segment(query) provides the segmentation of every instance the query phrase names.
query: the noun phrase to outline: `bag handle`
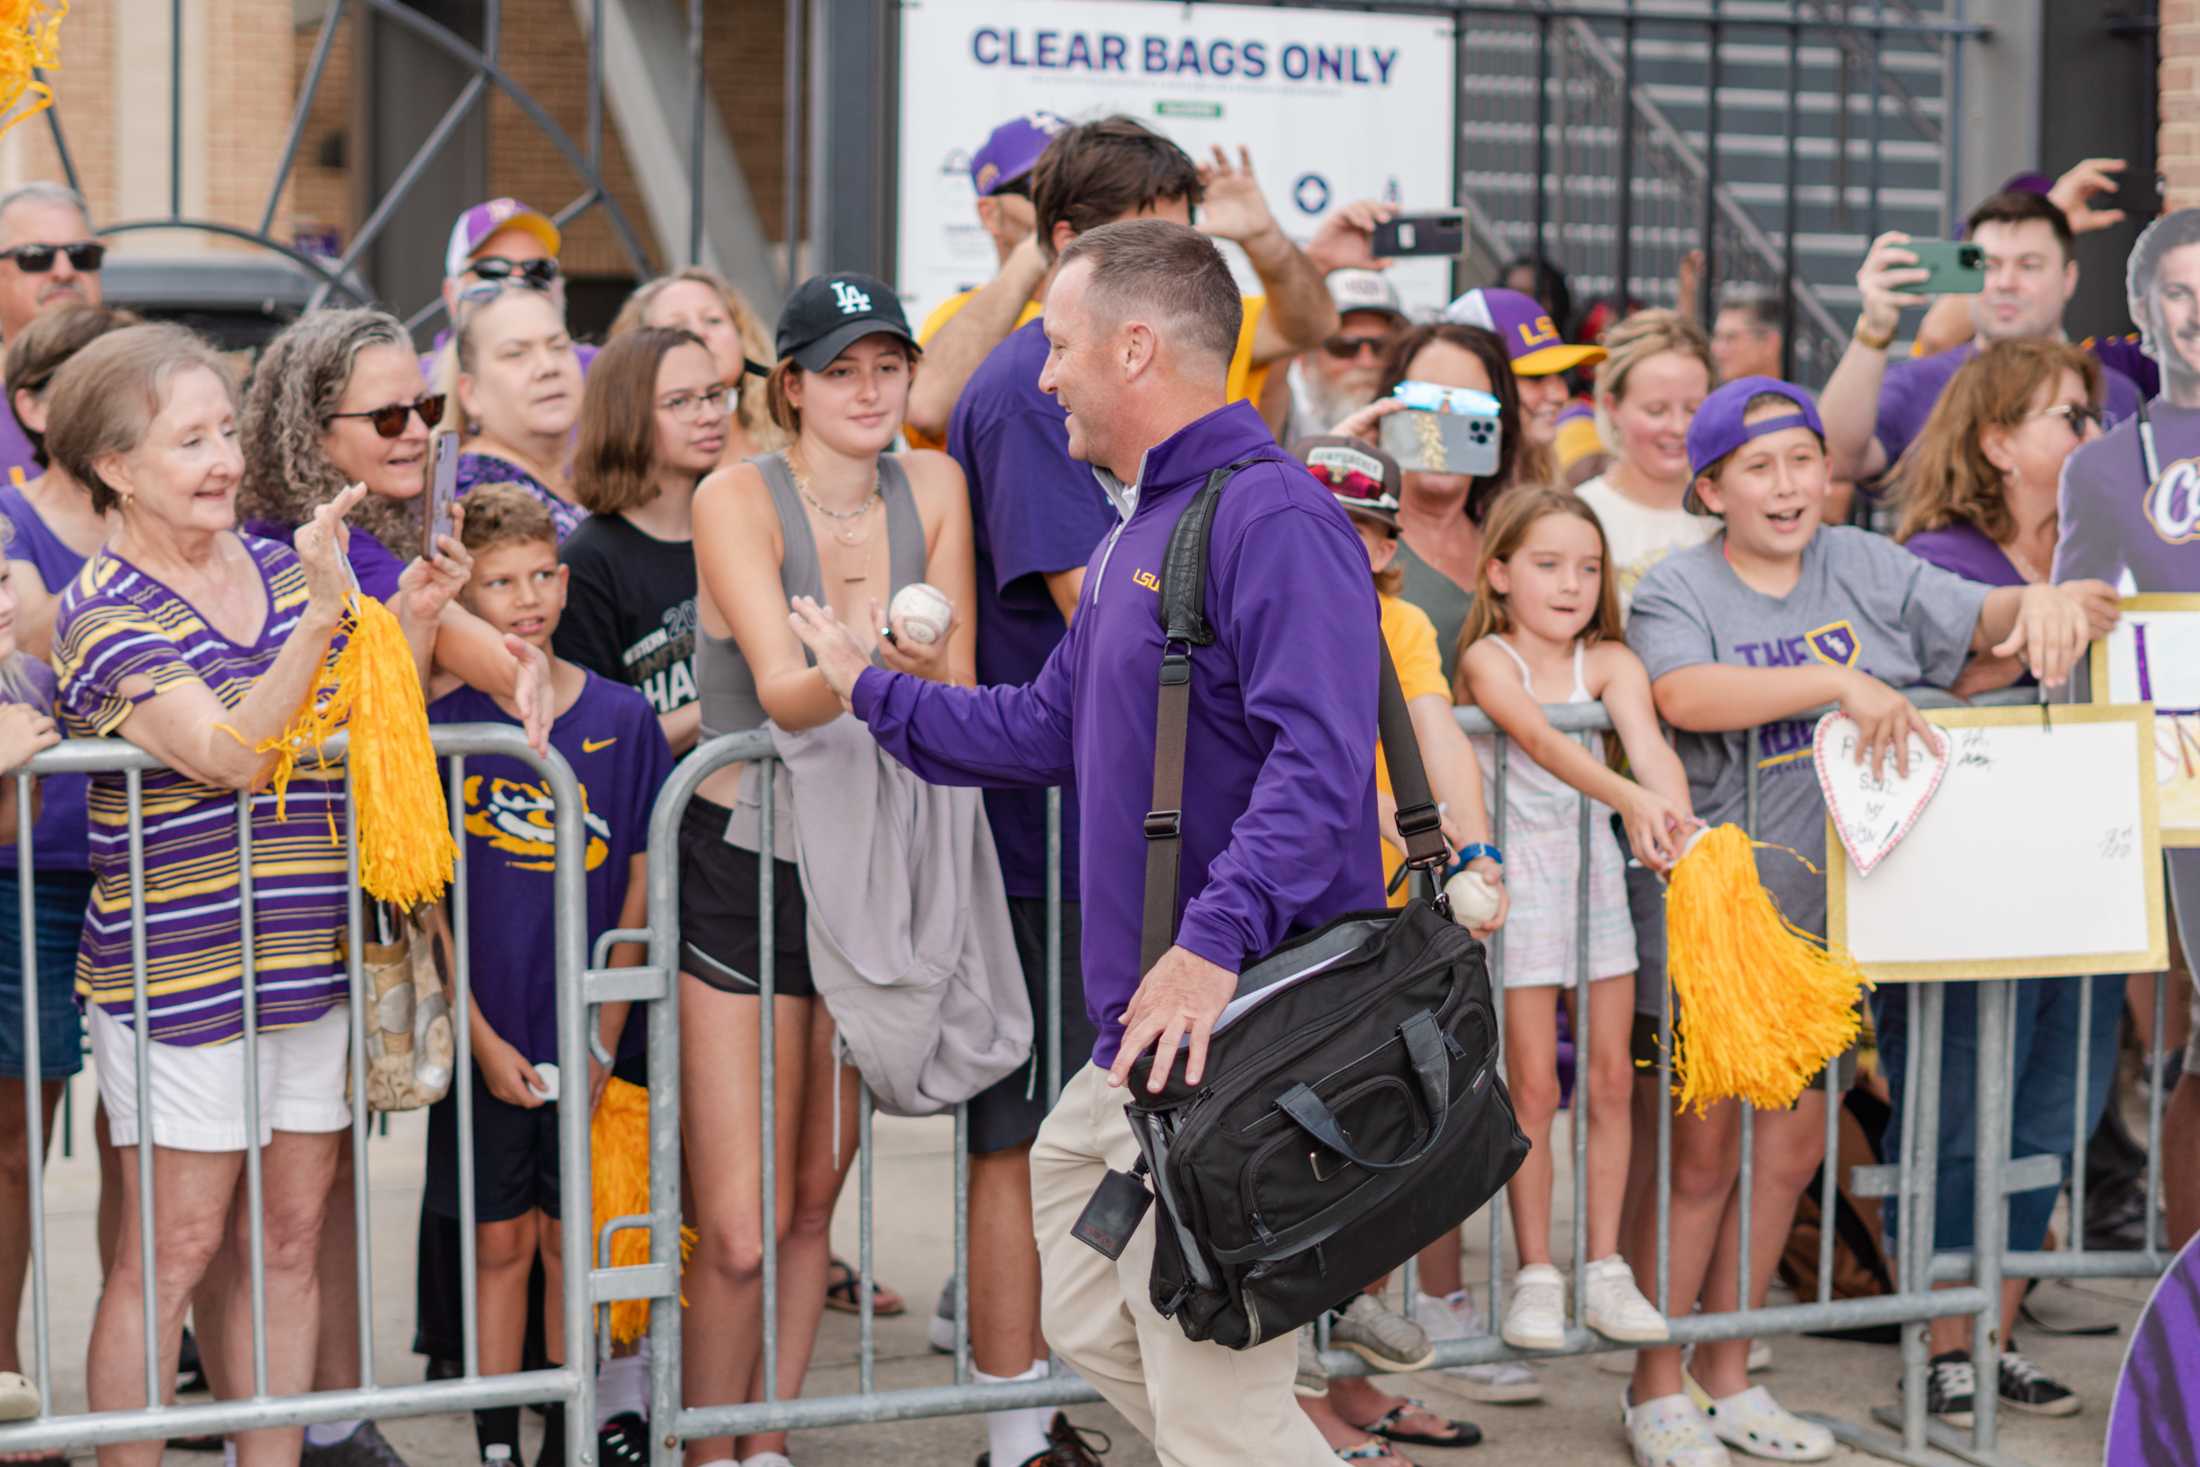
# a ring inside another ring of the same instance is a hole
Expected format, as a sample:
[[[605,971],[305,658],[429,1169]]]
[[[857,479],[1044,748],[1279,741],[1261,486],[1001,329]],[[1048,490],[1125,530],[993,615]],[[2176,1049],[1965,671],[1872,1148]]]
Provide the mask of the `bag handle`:
[[[1277,1098],[1276,1106],[1330,1151],[1373,1173],[1404,1170],[1422,1160],[1443,1138],[1450,1101],[1449,1058],[1443,1035],[1432,1013],[1423,1008],[1399,1027],[1432,1120],[1424,1142],[1407,1155],[1392,1161],[1377,1161],[1360,1153],[1329,1106],[1305,1083],[1296,1084]]]
[[[1160,608],[1164,645],[1159,674],[1152,803],[1142,825],[1148,845],[1142,924],[1141,976],[1158,962],[1174,940],[1181,872],[1182,804],[1191,686],[1191,647],[1211,645],[1217,638],[1203,611],[1210,536],[1221,491],[1240,470],[1268,456],[1256,455],[1213,471],[1173,529],[1164,561]],[[1378,729],[1397,801],[1397,824],[1407,849],[1406,867],[1434,871],[1443,865],[1447,853],[1437,809],[1388,647],[1378,642],[1380,669]]]

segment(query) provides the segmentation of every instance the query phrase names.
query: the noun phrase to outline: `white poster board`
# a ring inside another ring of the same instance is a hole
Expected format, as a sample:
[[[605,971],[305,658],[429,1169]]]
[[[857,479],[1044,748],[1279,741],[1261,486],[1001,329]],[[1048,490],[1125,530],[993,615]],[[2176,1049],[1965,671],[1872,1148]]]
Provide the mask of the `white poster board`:
[[[921,320],[941,299],[989,280],[997,268],[993,245],[975,217],[969,158],[998,124],[1025,111],[1048,110],[1075,122],[1121,112],[1170,137],[1203,162],[1213,146],[1248,147],[1272,210],[1285,232],[1303,244],[1335,206],[1363,198],[1384,198],[1414,212],[1454,206],[1455,60],[1452,22],[1432,17],[1216,4],[1163,5],[1141,0],[905,0],[901,10],[898,251],[895,284],[912,321]],[[1448,260],[1403,260],[1388,272],[1409,310],[1436,311],[1451,298]],[[1258,288],[1249,266],[1235,248],[1226,251],[1249,293]]]
[[[2045,725],[2041,708],[1951,709],[1925,713],[1952,741],[1951,767],[1913,830],[1868,876],[1861,876],[1832,832],[1828,840],[1829,940],[1846,948],[1875,981],[2025,977],[2158,971],[2167,963],[2162,869],[2153,768],[2153,715],[2145,706],[2055,706]]]
[[[2156,594],[2124,598],[2120,623],[2093,645],[2091,695],[2095,703],[2150,703],[2155,709],[2156,768],[2163,844],[2174,847],[2200,846],[2200,595]]]

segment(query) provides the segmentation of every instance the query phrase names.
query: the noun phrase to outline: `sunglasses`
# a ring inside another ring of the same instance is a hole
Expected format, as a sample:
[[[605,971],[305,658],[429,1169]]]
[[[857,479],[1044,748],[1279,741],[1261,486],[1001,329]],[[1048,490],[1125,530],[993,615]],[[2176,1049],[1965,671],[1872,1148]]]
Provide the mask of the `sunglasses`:
[[[445,409],[446,399],[445,394],[429,394],[408,403],[392,403],[372,410],[329,414],[330,419],[367,419],[380,438],[395,439],[404,433],[409,415],[418,413],[424,426],[432,430],[441,419]]]
[[[2082,440],[2086,437],[2087,427],[2101,428],[2104,421],[2103,413],[2089,406],[2077,404],[2061,404],[2043,411],[2035,417],[2058,417],[2064,421],[2075,438]]]
[[[530,289],[547,290],[560,274],[560,266],[554,258],[543,258],[517,262],[504,257],[488,256],[472,262],[471,271],[483,281],[507,281]]]
[[[0,250],[0,257],[13,261],[19,270],[28,274],[43,274],[52,270],[57,256],[65,254],[72,269],[80,273],[95,273],[100,270],[107,247],[99,241],[82,241],[65,245],[27,244]]]
[[[1362,337],[1339,335],[1324,340],[1323,349],[1331,358],[1342,361],[1351,360],[1363,356],[1380,358],[1389,345],[1388,337]]]

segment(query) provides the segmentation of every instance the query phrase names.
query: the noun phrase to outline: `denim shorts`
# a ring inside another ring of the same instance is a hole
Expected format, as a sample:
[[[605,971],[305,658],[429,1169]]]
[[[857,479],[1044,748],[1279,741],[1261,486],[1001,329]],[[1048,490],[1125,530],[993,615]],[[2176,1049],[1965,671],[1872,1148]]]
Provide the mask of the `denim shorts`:
[[[34,935],[37,970],[37,1006],[41,1078],[57,1080],[76,1074],[83,1066],[83,1029],[74,990],[77,953],[94,878],[87,872],[45,869],[35,875]],[[0,873],[0,1077],[21,1080],[26,1069],[23,1017],[23,989],[17,877],[13,870]]]

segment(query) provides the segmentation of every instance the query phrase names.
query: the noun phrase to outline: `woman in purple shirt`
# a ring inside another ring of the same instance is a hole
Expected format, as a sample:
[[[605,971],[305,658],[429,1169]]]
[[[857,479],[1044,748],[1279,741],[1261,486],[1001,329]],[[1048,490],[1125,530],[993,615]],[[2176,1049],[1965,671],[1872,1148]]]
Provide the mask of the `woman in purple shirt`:
[[[2097,360],[2077,346],[2044,338],[1991,344],[1959,369],[1896,470],[1897,538],[1923,559],[1974,582],[2000,587],[2048,580],[2057,538],[2057,489],[2064,462],[2077,447],[2099,435],[2103,379]],[[2070,1156],[2099,1119],[2113,1075],[2123,979],[2105,977],[2028,980],[2018,986],[2011,1069],[2016,1078],[2010,1154]],[[1975,987],[1957,982],[1947,986],[1939,1137],[1941,1172],[1934,1227],[1936,1249],[1947,1251],[1972,1247],[1977,1012]],[[2003,1406],[2036,1414],[2069,1415],[2080,1409],[2078,1396],[2015,1352],[2012,1333],[2025,1281],[2004,1285],[2001,1327],[2004,1348],[1993,1385]],[[1971,1320],[1950,1318],[1930,1322],[1929,1411],[1953,1424],[1967,1424],[1979,1388],[1969,1353]],[[1891,1146],[1901,1135],[1909,1036],[1907,995],[1889,986],[1874,996],[1873,1007],[1893,1103],[1884,1137]],[[2043,1247],[2057,1187],[2012,1194],[2006,1246],[2021,1251]],[[2032,681],[2018,661],[1979,654],[1967,666],[1952,690],[1965,695]],[[2095,581],[2083,589],[2100,633],[2113,623],[2117,605],[2112,590]],[[2072,1129],[2081,1048],[2088,1078],[2081,1133]],[[2086,984],[2096,984],[2088,1031],[2078,1024]]]
[[[446,380],[457,410],[450,424],[465,433],[458,474],[459,495],[486,483],[517,483],[549,507],[561,542],[577,528],[587,513],[573,495],[570,480],[573,434],[583,406],[583,377],[580,359],[559,305],[543,292],[486,281],[466,289],[459,304],[450,360],[438,381]]]

